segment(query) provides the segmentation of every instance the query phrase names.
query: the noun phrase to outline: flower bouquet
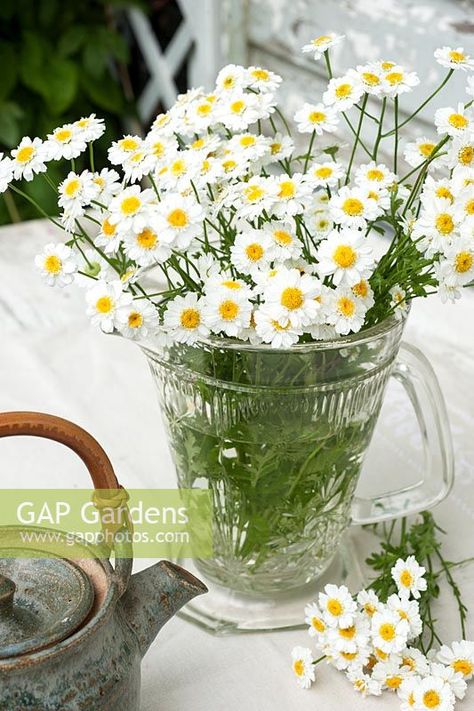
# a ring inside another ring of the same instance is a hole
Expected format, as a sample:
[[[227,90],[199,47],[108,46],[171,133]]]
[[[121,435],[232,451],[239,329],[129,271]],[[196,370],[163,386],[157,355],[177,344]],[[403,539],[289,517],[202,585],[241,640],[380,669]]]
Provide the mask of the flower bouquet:
[[[147,355],[156,379],[181,487],[208,487],[213,501],[215,558],[198,564],[211,581],[243,592],[268,595],[313,581],[327,567],[350,520],[369,521],[419,509],[443,498],[451,483],[450,441],[441,397],[429,366],[408,348],[395,365],[410,301],[438,291],[442,300],[458,298],[474,276],[474,117],[471,100],[436,111],[434,135],[406,143],[402,131],[456,71],[474,69],[474,61],[460,49],[438,49],[435,59],[448,70],[440,86],[409,116],[400,117],[399,98],[419,85],[418,75],[387,59],[351,69],[342,77],[333,76],[329,49],[344,38],[329,33],[302,48],[327,63],[328,87],[314,103],[304,103],[294,117],[300,139],[307,137],[307,146],[297,148],[275,97],[282,78],[260,67],[224,66],[212,93],[196,88],[180,96],[171,110],[157,117],[146,137],[127,135],[111,144],[108,155],[112,167],[95,170],[93,143],[105,129],[95,114],[54,130],[45,140],[25,138],[0,164],[0,187],[25,195],[14,180],[44,178],[58,194],[59,216],[52,221],[65,231],[65,242],[46,245],[35,266],[52,287],[76,283],[84,289],[88,315],[103,331],[137,339]],[[422,430],[436,462],[429,473],[434,482],[428,498],[417,491],[352,503],[360,468],[376,422],[387,380],[392,373],[405,383],[423,412]],[[48,162],[64,159],[71,168],[58,186],[48,177]],[[354,138],[347,156],[333,138],[342,127]],[[369,146],[361,129],[370,124],[375,130]],[[466,92],[473,97],[474,85],[470,76]]]

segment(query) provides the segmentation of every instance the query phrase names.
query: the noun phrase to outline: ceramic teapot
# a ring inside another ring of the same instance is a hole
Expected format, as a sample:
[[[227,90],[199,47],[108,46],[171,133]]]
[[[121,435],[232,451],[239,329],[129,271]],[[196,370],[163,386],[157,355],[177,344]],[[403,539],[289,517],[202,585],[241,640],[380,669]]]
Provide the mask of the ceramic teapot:
[[[115,550],[115,568],[106,557],[97,557],[96,550],[81,542],[74,547],[74,560],[58,557],[11,557],[13,527],[0,527],[0,711],[139,711],[141,660],[162,626],[188,601],[208,590],[199,580],[177,565],[164,561],[132,576],[131,546]],[[118,483],[109,459],[102,448],[93,437],[77,425],[57,417],[38,413],[11,412],[0,414],[0,437],[15,435],[34,435],[58,441],[72,449],[81,457],[90,473],[96,490],[113,489],[111,497],[125,493]]]

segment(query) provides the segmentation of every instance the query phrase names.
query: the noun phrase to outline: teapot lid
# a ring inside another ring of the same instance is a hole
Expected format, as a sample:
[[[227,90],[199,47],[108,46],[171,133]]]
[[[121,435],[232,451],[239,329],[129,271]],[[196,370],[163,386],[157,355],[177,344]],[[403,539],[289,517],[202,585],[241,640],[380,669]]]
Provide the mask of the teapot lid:
[[[31,549],[22,552],[25,557],[8,557],[0,559],[0,659],[17,656],[40,650],[66,638],[79,628],[90,612],[94,601],[94,592],[92,584],[86,573],[73,562],[57,556],[42,557],[41,551],[33,552],[37,557],[26,557],[32,553]]]

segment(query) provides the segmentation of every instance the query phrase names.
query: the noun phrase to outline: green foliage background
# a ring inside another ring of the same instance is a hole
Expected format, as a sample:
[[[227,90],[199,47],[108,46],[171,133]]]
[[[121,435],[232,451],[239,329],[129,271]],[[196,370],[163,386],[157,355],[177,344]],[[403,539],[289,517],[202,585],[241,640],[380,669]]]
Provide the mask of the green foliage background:
[[[121,127],[124,117],[135,115],[133,103],[126,100],[119,78],[119,67],[125,68],[129,60],[129,49],[124,38],[117,28],[116,19],[120,11],[133,5],[143,7],[142,3],[134,0],[0,0],[0,149],[3,153],[15,147],[24,135],[45,137],[55,127],[93,112],[106,119],[107,131],[96,145],[99,160],[107,145],[123,131]],[[38,216],[32,207],[7,194],[0,202],[0,223],[9,223],[17,210],[22,219],[30,219]],[[56,197],[46,181],[36,180],[34,184],[23,182],[22,189],[29,193],[51,214],[57,212]],[[51,166],[51,176],[54,180],[54,162]]]

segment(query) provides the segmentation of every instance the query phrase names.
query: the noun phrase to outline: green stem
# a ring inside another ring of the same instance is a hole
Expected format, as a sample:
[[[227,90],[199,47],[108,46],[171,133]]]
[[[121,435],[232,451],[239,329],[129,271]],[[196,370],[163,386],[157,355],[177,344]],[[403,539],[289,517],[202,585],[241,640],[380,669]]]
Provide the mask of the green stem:
[[[90,168],[92,172],[95,172],[94,156],[93,141],[89,142],[89,154],[90,164]]]
[[[308,166],[311,155],[312,150],[315,138],[316,132],[313,130],[310,141],[308,150],[304,164],[304,168],[303,172],[306,173],[307,167]]]
[[[346,174],[345,181],[345,186],[349,183],[352,167],[358,144],[360,139],[360,135],[365,114],[365,109],[367,102],[368,98],[368,94],[366,93],[363,100],[356,135],[351,154]]]
[[[377,160],[377,156],[380,143],[383,136],[382,132],[383,128],[383,122],[386,109],[387,101],[386,96],[382,102],[381,115],[380,113],[379,127],[378,132],[374,146],[373,159],[375,161]]]
[[[10,184],[9,188],[30,202],[38,211],[41,215],[49,220],[58,227],[63,230],[65,229],[63,225],[47,214],[44,210],[33,198],[16,186],[12,184]]]
[[[399,100],[397,95],[394,100],[394,115],[395,131],[394,148],[394,152],[393,169],[395,174],[397,173],[398,159],[398,145],[399,141],[398,124],[399,104]]]

